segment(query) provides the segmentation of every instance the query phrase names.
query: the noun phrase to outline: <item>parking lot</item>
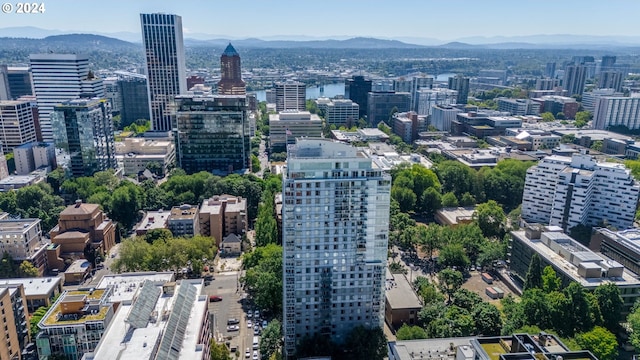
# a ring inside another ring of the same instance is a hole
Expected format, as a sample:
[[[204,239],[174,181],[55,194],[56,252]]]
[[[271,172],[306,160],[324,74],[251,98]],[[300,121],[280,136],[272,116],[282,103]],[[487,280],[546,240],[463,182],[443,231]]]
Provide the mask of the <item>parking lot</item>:
[[[492,284],[489,284],[482,280],[481,276],[481,272],[477,271],[471,271],[470,273],[471,277],[467,279],[465,283],[462,286],[462,288],[472,291],[480,295],[483,300],[490,302],[494,304],[499,303],[499,299],[492,299],[485,293],[485,289],[490,286],[492,287],[496,286],[504,291],[504,296],[507,296],[509,294],[515,295],[506,284],[505,284],[498,278],[494,277],[494,280]]]

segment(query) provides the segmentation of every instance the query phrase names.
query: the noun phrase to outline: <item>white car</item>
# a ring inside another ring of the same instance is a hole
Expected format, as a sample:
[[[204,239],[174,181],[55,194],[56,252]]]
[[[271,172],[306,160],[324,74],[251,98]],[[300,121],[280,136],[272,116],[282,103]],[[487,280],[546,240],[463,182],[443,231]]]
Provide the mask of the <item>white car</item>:
[[[268,324],[267,320],[263,320],[262,323],[262,327],[263,329],[267,327],[268,325]]]
[[[240,329],[238,325],[230,325],[228,326],[227,327],[227,331],[231,332],[232,331],[239,331],[239,329]]]
[[[245,358],[247,359],[251,358],[251,352],[250,348],[247,348],[245,352]]]
[[[260,313],[259,310],[255,310],[254,313],[254,318],[258,319],[260,317]]]
[[[251,329],[253,326],[252,321],[250,320],[248,320],[247,323],[248,328]]]
[[[259,359],[258,352],[257,350],[254,350],[252,359],[254,360],[258,360]]]

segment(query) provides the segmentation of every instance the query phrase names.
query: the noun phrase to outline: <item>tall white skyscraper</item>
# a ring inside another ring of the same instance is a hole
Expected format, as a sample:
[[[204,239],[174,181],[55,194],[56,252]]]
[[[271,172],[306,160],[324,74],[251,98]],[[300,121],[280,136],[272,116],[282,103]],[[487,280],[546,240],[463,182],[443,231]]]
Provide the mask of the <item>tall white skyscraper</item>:
[[[104,97],[104,86],[101,79],[96,78],[90,70],[87,55],[67,54],[31,54],[30,59],[34,92],[37,100],[39,119],[43,140],[49,142],[53,141],[52,129],[50,116],[55,105],[78,98],[83,93],[98,97]]]
[[[286,110],[293,110],[306,111],[306,87],[304,83],[288,80],[285,82],[280,82],[275,84],[276,96],[276,111],[278,112]]]
[[[283,308],[284,346],[287,357],[293,356],[298,342],[307,335],[318,334],[328,336],[337,343],[343,343],[347,335],[354,327],[361,325],[369,328],[382,327],[384,319],[384,286],[388,239],[391,178],[354,147],[325,139],[307,138],[289,146],[286,172],[283,185]]]
[[[187,90],[182,24],[181,16],[169,14],[140,14],[144,48],[147,67],[148,90],[152,129],[158,131],[170,131],[175,127],[169,110],[167,106],[175,95],[185,94]]]

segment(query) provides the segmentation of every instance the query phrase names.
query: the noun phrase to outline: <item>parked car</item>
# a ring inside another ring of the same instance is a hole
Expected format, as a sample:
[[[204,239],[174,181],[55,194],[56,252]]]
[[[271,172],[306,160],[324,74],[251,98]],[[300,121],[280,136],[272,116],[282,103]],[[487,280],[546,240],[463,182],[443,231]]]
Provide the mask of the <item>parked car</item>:
[[[222,297],[213,295],[212,294],[209,298],[209,301],[212,302],[217,302],[222,301]]]
[[[259,326],[255,328],[254,329],[254,335],[256,336],[260,335],[260,330]]]
[[[263,329],[267,327],[268,323],[267,320],[263,320],[262,323],[262,327]]]
[[[229,320],[228,318],[227,325],[232,325],[239,324],[239,320],[235,318],[230,318]]]
[[[252,329],[253,327],[252,321],[250,319],[247,321],[247,325],[249,329]]]
[[[254,318],[258,319],[260,316],[260,312],[259,310],[255,310],[254,313]]]
[[[253,353],[252,359],[254,360],[258,360],[259,359],[258,352],[256,349]]]
[[[251,352],[250,348],[247,348],[245,352],[245,358],[247,359],[251,358]]]
[[[240,329],[238,325],[230,325],[228,326],[227,327],[227,331],[239,331],[239,329]]]

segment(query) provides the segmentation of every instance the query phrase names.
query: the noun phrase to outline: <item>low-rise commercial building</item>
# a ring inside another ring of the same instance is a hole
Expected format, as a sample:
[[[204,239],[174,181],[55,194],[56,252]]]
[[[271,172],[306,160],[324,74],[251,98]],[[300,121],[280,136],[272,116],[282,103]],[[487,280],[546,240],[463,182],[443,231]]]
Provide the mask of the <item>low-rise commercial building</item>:
[[[360,108],[358,104],[348,99],[335,99],[324,106],[325,110],[325,123],[328,125],[334,125],[337,127],[345,126],[347,129],[358,125]]]
[[[437,210],[434,217],[436,222],[441,225],[450,226],[456,226],[462,224],[467,224],[473,222],[473,215],[475,212],[475,205],[470,207],[454,207],[444,208]]]
[[[150,211],[146,212],[143,219],[135,230],[137,236],[144,236],[148,231],[156,229],[164,229],[168,228],[167,222],[170,215],[171,215],[171,211],[157,210],[159,211]]]
[[[596,228],[593,232],[589,246],[590,250],[601,253],[606,256],[622,264],[627,269],[640,276],[640,230],[636,228],[620,231],[615,231],[605,228]]]
[[[44,168],[49,172],[57,168],[55,147],[53,143],[36,142],[32,142],[17,146],[14,150],[14,156],[16,168],[16,174],[21,175],[27,175],[37,169]]]
[[[123,142],[116,144],[116,156],[123,165],[125,175],[136,175],[140,172],[146,170],[153,162],[161,171],[161,175],[165,174],[175,165],[176,155],[174,142],[169,139],[133,138],[125,138]]]
[[[9,254],[18,263],[25,261],[32,263],[39,270],[39,275],[43,275],[47,268],[46,253],[46,248],[49,243],[42,235],[41,223],[41,219],[2,219],[0,222],[0,252]]]
[[[398,330],[403,324],[412,325],[417,324],[418,318],[418,314],[422,307],[422,303],[404,274],[393,274],[387,269],[386,275],[385,292],[385,321],[391,329]]]
[[[186,204],[185,204],[172,208],[168,219],[167,220],[167,227],[172,233],[174,237],[199,235],[200,229],[199,224],[198,207]]]
[[[283,149],[286,144],[294,144],[297,137],[309,137],[313,138],[322,136],[322,119],[317,115],[307,111],[291,110],[278,112],[278,114],[269,114],[269,123],[270,143],[272,147]]]
[[[622,315],[628,314],[633,305],[640,295],[640,281],[635,274],[624,268],[621,263],[593,252],[578,242],[562,232],[561,228],[554,226],[545,227],[538,224],[530,224],[523,230],[511,232],[509,264],[513,274],[521,280],[525,279],[532,256],[536,253],[540,258],[542,267],[551,265],[562,282],[562,286],[566,287],[570,282],[577,282],[588,290],[594,290],[598,285],[612,283],[619,288],[623,302]]]
[[[0,279],[0,287],[9,287],[21,285],[24,289],[26,300],[26,306],[29,312],[32,313],[40,307],[50,306],[55,297],[62,292],[62,278],[58,276],[54,277],[22,278]]]

